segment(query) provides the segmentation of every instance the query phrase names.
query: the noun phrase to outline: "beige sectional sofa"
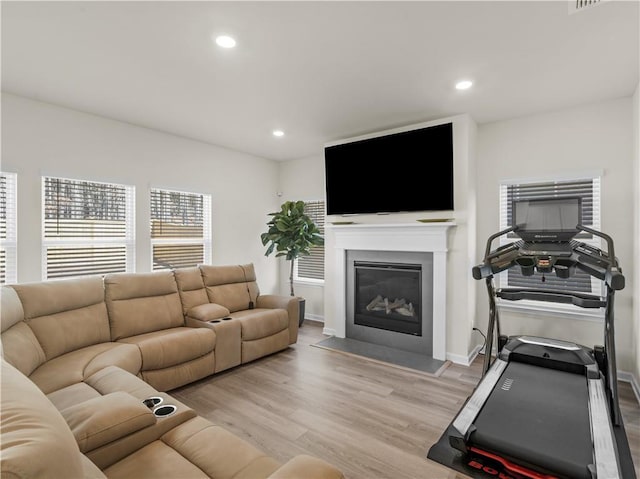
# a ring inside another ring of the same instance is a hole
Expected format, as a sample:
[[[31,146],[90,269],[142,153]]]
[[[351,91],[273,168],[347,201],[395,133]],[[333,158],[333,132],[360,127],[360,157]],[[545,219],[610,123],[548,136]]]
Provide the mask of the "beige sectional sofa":
[[[296,298],[260,294],[252,264],[228,266],[206,266],[143,274],[111,274],[100,277],[11,285],[2,288],[1,305],[2,386],[1,407],[2,423],[0,443],[2,477],[76,477],[187,478],[191,477],[232,478],[342,478],[342,473],[326,462],[309,456],[299,456],[282,465],[234,435],[198,416],[193,410],[170,396],[166,391],[281,350],[297,341],[298,313]],[[146,404],[142,401],[152,398],[161,404]]]

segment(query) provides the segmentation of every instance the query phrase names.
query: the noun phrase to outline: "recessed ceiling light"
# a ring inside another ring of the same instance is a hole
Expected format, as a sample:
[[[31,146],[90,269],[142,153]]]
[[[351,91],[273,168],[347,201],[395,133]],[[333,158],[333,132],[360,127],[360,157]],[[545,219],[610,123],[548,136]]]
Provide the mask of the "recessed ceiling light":
[[[284,131],[280,130],[275,130],[272,132],[273,136],[278,137],[283,137],[284,135]]]
[[[473,84],[473,82],[469,80],[463,80],[456,83],[455,88],[459,90],[465,90],[470,88]]]
[[[236,43],[235,39],[229,36],[225,35],[221,35],[214,38],[217,45],[223,48],[231,48],[235,47]]]

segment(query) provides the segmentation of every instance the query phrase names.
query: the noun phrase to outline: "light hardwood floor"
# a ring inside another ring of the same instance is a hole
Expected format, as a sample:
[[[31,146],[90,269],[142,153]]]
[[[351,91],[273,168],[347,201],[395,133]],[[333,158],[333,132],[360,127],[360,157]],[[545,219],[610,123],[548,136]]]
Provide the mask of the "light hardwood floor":
[[[450,479],[467,477],[425,458],[429,447],[436,442],[474,388],[480,376],[481,365],[480,358],[469,367],[451,365],[437,378],[348,355],[311,346],[324,338],[320,324],[307,320],[300,330],[298,342],[287,350],[202,380],[171,392],[174,397],[195,409],[199,414],[228,429],[282,462],[298,454],[305,453],[320,457],[340,468],[348,479]],[[636,468],[640,465],[640,407],[628,383],[620,383],[621,406]]]

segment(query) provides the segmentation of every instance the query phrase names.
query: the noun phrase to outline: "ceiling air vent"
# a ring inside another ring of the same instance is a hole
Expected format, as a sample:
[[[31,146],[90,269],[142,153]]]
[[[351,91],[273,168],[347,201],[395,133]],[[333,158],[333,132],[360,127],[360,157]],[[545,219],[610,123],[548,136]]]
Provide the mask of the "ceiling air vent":
[[[598,5],[609,0],[568,0],[568,4],[569,14],[580,12]]]

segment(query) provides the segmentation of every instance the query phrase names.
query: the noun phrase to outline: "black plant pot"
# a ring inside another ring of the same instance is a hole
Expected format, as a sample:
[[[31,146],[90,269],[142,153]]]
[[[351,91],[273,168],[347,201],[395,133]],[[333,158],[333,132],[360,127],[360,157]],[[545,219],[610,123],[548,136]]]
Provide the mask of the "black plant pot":
[[[303,324],[305,317],[305,299],[301,298],[299,300],[299,326],[300,328]]]

